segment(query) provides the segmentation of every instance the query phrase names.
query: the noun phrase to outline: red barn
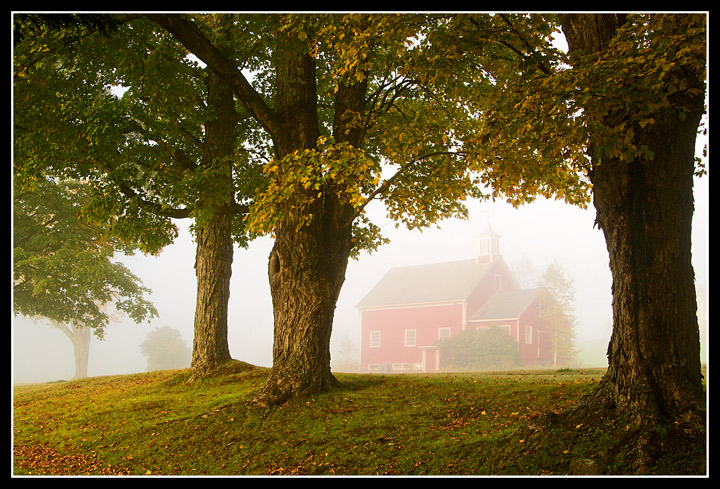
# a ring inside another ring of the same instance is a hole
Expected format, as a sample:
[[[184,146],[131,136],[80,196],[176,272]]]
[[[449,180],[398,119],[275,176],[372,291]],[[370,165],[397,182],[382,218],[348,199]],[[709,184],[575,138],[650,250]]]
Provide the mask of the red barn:
[[[360,372],[432,372],[440,369],[443,365],[436,345],[439,339],[452,337],[464,329],[497,327],[506,328],[510,336],[519,343],[521,366],[529,366],[547,364],[553,361],[553,337],[541,317],[542,289],[522,290],[499,253],[499,237],[490,230],[480,240],[479,256],[475,259],[391,269],[361,301],[358,306],[361,316]]]

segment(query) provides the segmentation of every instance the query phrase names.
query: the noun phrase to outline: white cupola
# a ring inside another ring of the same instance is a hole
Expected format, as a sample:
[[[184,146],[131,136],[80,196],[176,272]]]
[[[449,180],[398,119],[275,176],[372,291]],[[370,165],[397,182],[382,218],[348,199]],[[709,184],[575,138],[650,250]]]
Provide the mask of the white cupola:
[[[499,247],[499,241],[500,235],[496,234],[491,228],[489,224],[488,225],[486,231],[479,235],[479,248],[477,258],[477,263],[492,263],[500,256]]]

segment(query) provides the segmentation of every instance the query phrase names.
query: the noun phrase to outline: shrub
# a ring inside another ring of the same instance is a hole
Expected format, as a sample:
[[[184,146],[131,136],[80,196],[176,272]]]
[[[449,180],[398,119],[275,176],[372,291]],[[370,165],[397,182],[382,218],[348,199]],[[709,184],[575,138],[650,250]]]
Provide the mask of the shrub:
[[[440,365],[442,370],[466,371],[512,369],[520,366],[519,355],[519,346],[504,328],[492,327],[487,329],[477,330],[466,330],[451,338],[442,340],[438,344],[440,355]]]
[[[179,331],[166,326],[150,331],[147,335],[145,340],[140,346],[142,355],[147,357],[147,371],[174,369],[180,369],[188,367],[190,363],[191,353],[190,349],[183,340]]]

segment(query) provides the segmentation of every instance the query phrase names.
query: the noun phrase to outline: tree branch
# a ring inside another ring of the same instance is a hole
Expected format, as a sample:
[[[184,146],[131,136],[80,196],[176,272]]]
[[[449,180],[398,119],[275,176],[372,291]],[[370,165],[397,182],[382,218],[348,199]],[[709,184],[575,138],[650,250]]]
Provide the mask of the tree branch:
[[[73,339],[74,333],[73,335],[73,330],[64,323],[53,319],[48,318],[48,319],[53,327],[61,331],[72,341]]]
[[[155,202],[148,201],[144,199],[131,187],[124,183],[119,183],[118,188],[123,195],[129,199],[135,199],[142,208],[160,216],[179,219],[190,217],[191,209],[187,208],[181,209],[169,208]],[[81,163],[91,163],[96,165],[103,169],[108,173],[115,171],[110,165],[94,159],[88,159],[86,160],[77,160]]]
[[[274,134],[276,126],[276,115],[247,80],[237,66],[220,51],[201,31],[195,24],[181,15],[174,14],[147,14],[146,17],[164,28],[176,38],[182,45],[214,71],[229,85],[240,103],[270,134]]]
[[[422,160],[442,155],[452,155],[461,156],[467,154],[463,152],[456,152],[443,150],[439,150],[415,158],[400,167],[395,174],[386,180],[369,195],[365,203],[356,210],[356,215],[360,215],[360,214],[370,201],[374,200],[379,195],[383,193],[416,163]]]
[[[524,45],[527,52],[524,52],[514,46],[510,42],[499,39],[495,41],[511,50],[521,58],[525,60],[531,60],[535,61],[539,69],[546,75],[551,75],[552,71],[542,62],[541,53],[532,48],[530,44],[515,27],[507,16],[506,14],[499,14],[499,16],[508,27],[512,33],[516,35]],[[471,15],[470,22],[480,29],[482,28],[477,21]]]

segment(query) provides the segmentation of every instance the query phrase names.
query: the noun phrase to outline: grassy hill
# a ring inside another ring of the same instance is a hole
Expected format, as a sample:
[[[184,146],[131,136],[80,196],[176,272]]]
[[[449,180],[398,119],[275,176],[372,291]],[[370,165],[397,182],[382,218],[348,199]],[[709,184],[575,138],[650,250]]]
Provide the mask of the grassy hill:
[[[165,371],[15,387],[13,417],[14,450],[13,469],[14,475],[96,474],[167,475],[503,475],[567,474],[585,470],[607,474],[633,473],[623,460],[623,442],[633,435],[633,426],[620,419],[599,419],[595,426],[554,425],[530,437],[528,428],[538,414],[564,411],[600,380],[603,369],[447,374],[401,375],[336,374],[343,388],[311,398],[297,399],[277,408],[260,408],[251,403],[253,392],[263,384],[270,370],[232,361],[214,377],[188,384],[189,371]],[[683,446],[676,446],[673,429],[665,433],[667,447],[652,473],[705,475],[705,433],[682,437]]]

